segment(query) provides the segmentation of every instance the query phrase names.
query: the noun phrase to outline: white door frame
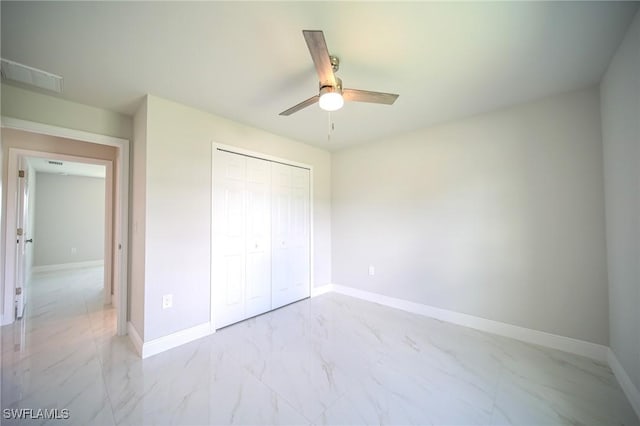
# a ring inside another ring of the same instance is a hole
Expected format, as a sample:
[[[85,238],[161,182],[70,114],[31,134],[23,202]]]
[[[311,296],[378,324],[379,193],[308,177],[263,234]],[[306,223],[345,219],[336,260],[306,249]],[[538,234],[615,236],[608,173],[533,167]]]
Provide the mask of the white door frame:
[[[116,236],[114,243],[120,250],[114,250],[117,254],[113,260],[114,305],[117,311],[117,335],[127,335],[128,251],[128,210],[129,188],[129,140],[77,130],[60,127],[8,117],[2,117],[1,122],[2,127],[103,145],[117,147],[117,171],[114,175],[115,183],[114,187],[113,224],[112,234]],[[9,238],[16,233],[16,208],[15,204],[17,193],[16,179],[12,179],[12,169],[15,175],[17,170],[18,149],[11,149],[8,161],[7,199],[5,237],[6,243],[4,265],[5,270],[4,277],[3,306],[2,325],[10,324],[15,320],[13,306],[15,287],[15,244],[11,244],[15,238]],[[45,156],[52,156],[48,152]],[[53,154],[64,157],[60,154]],[[80,157],[66,156],[73,158]],[[24,152],[34,152],[22,150]]]
[[[33,238],[33,233],[30,227],[29,218],[29,177],[30,167],[27,162],[26,158],[20,157],[17,161],[18,169],[24,173],[22,177],[13,175],[17,179],[16,202],[16,227],[22,230],[22,234],[16,236],[16,268],[15,272],[16,276],[15,280],[16,292],[14,296],[16,304],[16,318],[23,316],[26,300],[26,291],[28,286],[27,277],[30,275],[26,269],[27,245],[27,236],[29,235]],[[16,293],[18,285],[21,285],[22,292],[20,296]]]
[[[241,148],[235,146],[218,143],[212,141],[211,162],[211,191],[213,191],[215,183],[214,176],[214,159],[216,150],[220,150],[265,160],[284,164],[308,169],[310,171],[309,214],[309,242],[310,246],[309,251],[309,278],[310,294],[313,294],[314,282],[314,180],[314,169],[312,165],[298,162],[283,158]],[[213,269],[214,263],[214,250],[213,246],[215,239],[213,226],[211,226],[211,268],[210,275],[211,279],[210,288],[210,326],[211,332],[215,332],[216,328],[214,307],[215,305],[215,292],[213,280],[215,273]],[[214,206],[213,195],[211,198],[211,212],[213,213]]]

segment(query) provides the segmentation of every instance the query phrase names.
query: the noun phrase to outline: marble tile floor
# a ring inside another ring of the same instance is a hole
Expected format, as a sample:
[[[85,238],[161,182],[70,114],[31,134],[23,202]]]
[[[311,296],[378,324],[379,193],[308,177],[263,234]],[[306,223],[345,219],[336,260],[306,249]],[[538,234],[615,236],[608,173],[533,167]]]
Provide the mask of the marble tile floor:
[[[359,425],[363,424],[418,425],[640,425],[609,367],[593,360],[472,330],[340,295],[327,293],[220,330],[216,334],[144,360],[139,359],[127,337],[115,337],[115,311],[103,307],[99,268],[38,275],[31,286],[25,319],[1,329],[2,359],[1,408],[68,408],[68,420],[35,420],[19,424],[96,425],[194,425],[215,424],[264,425]],[[1,419],[2,426],[19,423],[13,420]]]

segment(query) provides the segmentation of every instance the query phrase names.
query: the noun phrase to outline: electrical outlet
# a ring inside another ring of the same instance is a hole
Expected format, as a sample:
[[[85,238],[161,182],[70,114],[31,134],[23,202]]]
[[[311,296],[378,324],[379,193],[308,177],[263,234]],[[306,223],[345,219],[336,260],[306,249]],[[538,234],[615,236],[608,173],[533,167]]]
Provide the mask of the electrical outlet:
[[[369,274],[370,276],[374,276],[375,274],[375,267],[372,265],[370,265],[369,268]]]
[[[173,303],[171,294],[167,295],[164,295],[162,301],[162,308],[164,309],[171,308]]]

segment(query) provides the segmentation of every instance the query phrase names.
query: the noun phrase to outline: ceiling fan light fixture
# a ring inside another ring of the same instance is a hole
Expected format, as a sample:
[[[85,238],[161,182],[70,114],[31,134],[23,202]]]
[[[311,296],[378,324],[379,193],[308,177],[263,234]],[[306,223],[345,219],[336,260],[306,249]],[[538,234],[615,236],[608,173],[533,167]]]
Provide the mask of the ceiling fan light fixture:
[[[342,95],[341,84],[341,80],[336,78],[337,82],[337,87],[329,86],[325,86],[320,88],[319,99],[319,104],[320,108],[326,111],[334,111],[338,110],[343,107],[344,103],[344,99]]]
[[[336,92],[330,92],[324,94],[320,96],[319,100],[319,104],[320,108],[326,111],[334,111],[338,110],[343,107],[344,103],[343,97],[340,93]]]

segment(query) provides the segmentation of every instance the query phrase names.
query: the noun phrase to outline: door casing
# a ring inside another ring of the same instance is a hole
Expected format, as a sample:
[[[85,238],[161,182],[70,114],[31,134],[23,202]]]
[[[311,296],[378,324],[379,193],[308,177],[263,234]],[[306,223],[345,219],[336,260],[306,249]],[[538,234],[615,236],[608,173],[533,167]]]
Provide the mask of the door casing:
[[[16,241],[17,245],[16,250],[16,289],[20,288],[20,296],[16,291],[15,296],[15,305],[16,307],[15,318],[22,318],[26,301],[26,293],[28,285],[28,275],[26,268],[27,245],[28,236],[33,237],[33,231],[30,226],[28,218],[29,200],[29,165],[25,157],[18,158],[19,171],[23,174],[18,177],[17,190],[16,216],[17,220],[17,226],[22,232],[17,234]]]

